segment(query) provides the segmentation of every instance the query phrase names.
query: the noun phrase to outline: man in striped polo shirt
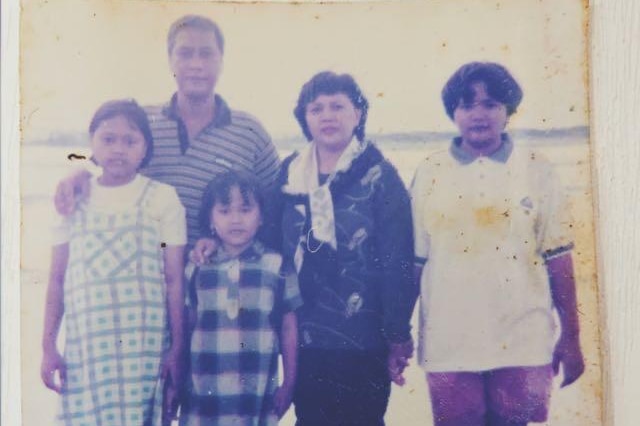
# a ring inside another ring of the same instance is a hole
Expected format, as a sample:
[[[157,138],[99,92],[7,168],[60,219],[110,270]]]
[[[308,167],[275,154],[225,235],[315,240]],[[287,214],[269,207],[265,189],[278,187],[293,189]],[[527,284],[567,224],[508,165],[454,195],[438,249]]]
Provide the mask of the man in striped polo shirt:
[[[206,17],[195,15],[187,15],[174,22],[169,31],[167,44],[170,66],[177,83],[177,91],[166,105],[146,107],[154,139],[153,154],[147,167],[140,172],[146,176],[171,185],[176,189],[187,214],[188,246],[192,246],[205,231],[198,228],[198,215],[202,193],[207,183],[220,173],[233,169],[257,174],[258,180],[268,187],[275,181],[279,166],[279,157],[270,137],[260,123],[249,114],[231,109],[221,97],[215,93],[215,87],[222,68],[224,48],[224,37],[218,25]],[[69,214],[75,209],[76,193],[83,193],[89,173],[85,172],[66,179],[59,185],[55,199],[57,210],[62,214]]]
[[[187,15],[174,22],[168,33],[168,51],[171,68],[176,80],[178,90],[166,105],[147,108],[154,140],[154,154],[148,166],[143,173],[150,177],[174,186],[187,212],[188,244],[192,246],[205,230],[198,229],[198,212],[203,191],[208,182],[218,174],[233,169],[254,173],[265,186],[269,186],[274,182],[279,166],[278,154],[267,133],[259,122],[248,114],[230,109],[222,98],[215,93],[215,86],[222,68],[224,48],[224,38],[217,24],[205,17],[194,15]]]

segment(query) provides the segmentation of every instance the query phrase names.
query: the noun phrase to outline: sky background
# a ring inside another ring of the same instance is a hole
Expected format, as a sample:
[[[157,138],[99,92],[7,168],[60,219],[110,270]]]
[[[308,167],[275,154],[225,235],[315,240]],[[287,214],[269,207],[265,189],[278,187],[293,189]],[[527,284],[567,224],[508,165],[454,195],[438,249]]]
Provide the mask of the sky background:
[[[224,68],[216,90],[235,108],[245,110],[258,117],[274,137],[297,135],[300,131],[291,113],[301,86],[315,73],[326,69],[353,74],[371,102],[368,132],[451,131],[455,129],[444,112],[439,94],[448,77],[462,64],[475,60],[500,62],[509,68],[524,88],[524,100],[511,125],[518,128],[555,128],[587,125],[587,109],[583,1],[577,0],[512,0],[506,1],[448,0],[324,4],[256,4],[114,0],[33,0],[23,3],[21,43],[22,127],[24,140],[46,137],[53,132],[85,131],[95,109],[107,99],[134,97],[142,104],[165,102],[176,88],[167,61],[166,34],[172,22],[186,13],[204,14],[219,23],[226,37]]]

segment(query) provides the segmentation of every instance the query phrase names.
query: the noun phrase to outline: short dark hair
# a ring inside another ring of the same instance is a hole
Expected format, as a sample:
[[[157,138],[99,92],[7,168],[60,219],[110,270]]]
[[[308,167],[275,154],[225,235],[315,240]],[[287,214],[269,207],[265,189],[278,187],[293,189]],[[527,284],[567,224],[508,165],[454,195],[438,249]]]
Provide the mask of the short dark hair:
[[[216,203],[220,203],[224,205],[230,204],[231,188],[238,187],[244,202],[248,204],[252,196],[260,209],[261,215],[264,210],[264,196],[259,181],[254,175],[244,172],[233,170],[219,175],[209,182],[203,193],[200,211],[199,212],[199,223],[201,231],[201,235],[210,235],[211,229],[211,225],[210,221],[212,209]]]
[[[360,121],[354,130],[354,134],[360,142],[365,138],[365,128],[368,112],[369,104],[366,98],[352,76],[348,74],[339,74],[329,71],[324,71],[313,76],[308,82],[304,84],[298,98],[297,104],[294,110],[294,115],[298,122],[307,140],[311,141],[312,137],[306,121],[306,106],[313,101],[320,95],[332,95],[340,93],[344,94],[349,98],[356,109],[360,110],[361,114]]]
[[[185,29],[195,29],[212,32],[215,36],[220,53],[224,53],[224,37],[220,28],[217,23],[206,17],[199,15],[185,15],[174,22],[170,27],[167,38],[167,44],[168,54],[170,55],[175,44],[175,40],[179,32]]]
[[[471,86],[476,83],[480,82],[485,84],[488,95],[497,101],[505,105],[508,116],[512,115],[516,110],[522,100],[523,94],[521,87],[507,69],[503,66],[499,64],[490,62],[473,62],[465,64],[461,67],[449,78],[442,91],[442,98],[447,115],[452,119],[455,110],[458,106],[461,99],[469,102],[474,98],[474,93]]]
[[[124,99],[122,100],[113,100],[103,103],[94,114],[89,126],[89,133],[92,138],[97,129],[103,121],[119,116],[125,117],[129,123],[137,128],[142,134],[146,143],[146,153],[139,167],[144,168],[149,162],[153,154],[153,138],[146,112],[138,104],[134,99]]]

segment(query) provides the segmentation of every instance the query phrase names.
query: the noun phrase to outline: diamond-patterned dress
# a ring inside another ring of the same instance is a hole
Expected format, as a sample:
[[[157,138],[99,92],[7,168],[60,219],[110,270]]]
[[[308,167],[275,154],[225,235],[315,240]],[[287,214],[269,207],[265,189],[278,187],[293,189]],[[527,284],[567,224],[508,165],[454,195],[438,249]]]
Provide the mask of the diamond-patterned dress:
[[[59,424],[78,426],[135,426],[159,424],[162,401],[162,389],[158,379],[161,358],[167,341],[167,330],[165,300],[165,286],[162,271],[162,258],[157,221],[145,214],[145,204],[154,194],[155,182],[149,181],[134,207],[118,213],[105,213],[90,211],[81,205],[73,216],[70,243],[70,253],[64,285],[65,325],[66,329],[65,358],[67,365],[67,382],[61,398],[62,406],[58,418]]]

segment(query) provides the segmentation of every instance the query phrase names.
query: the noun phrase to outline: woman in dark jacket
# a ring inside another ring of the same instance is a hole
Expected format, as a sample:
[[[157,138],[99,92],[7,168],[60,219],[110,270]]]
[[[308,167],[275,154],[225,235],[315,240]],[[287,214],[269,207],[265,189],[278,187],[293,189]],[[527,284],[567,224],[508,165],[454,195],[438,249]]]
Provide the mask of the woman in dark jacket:
[[[280,202],[277,214],[281,219],[284,257],[297,269],[304,305],[297,311],[300,343],[298,378],[294,400],[298,426],[318,425],[383,426],[392,381],[400,385],[404,383],[402,373],[413,351],[410,329],[410,319],[417,295],[413,277],[413,233],[409,196],[396,170],[365,137],[368,103],[352,76],[321,72],[303,86],[294,113],[309,143],[301,152],[293,154],[284,161],[278,183]]]

